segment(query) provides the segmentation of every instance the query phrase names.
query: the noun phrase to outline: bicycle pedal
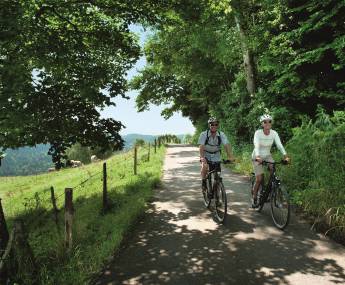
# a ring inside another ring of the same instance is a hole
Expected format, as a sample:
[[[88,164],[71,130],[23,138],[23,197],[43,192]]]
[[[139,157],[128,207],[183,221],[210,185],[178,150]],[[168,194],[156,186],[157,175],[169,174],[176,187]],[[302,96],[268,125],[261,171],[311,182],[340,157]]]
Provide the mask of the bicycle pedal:
[[[255,209],[258,208],[259,208],[259,204],[254,204],[254,202],[251,206],[251,208]]]

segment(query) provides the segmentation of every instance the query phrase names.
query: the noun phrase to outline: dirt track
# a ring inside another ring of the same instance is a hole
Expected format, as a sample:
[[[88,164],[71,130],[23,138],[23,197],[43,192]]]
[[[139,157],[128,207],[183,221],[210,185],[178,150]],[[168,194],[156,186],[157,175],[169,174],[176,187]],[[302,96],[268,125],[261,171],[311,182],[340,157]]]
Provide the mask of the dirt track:
[[[168,148],[164,168],[163,187],[155,193],[155,199],[150,210],[134,231],[128,244],[105,270],[95,285],[114,284],[174,284],[178,285],[191,284],[305,284],[311,285],[322,284],[345,284],[345,248],[309,230],[310,226],[293,217],[288,228],[283,232],[274,227],[268,208],[259,213],[249,209],[248,198],[249,183],[245,177],[233,174],[227,170],[223,170],[224,183],[227,190],[230,209],[225,225],[218,225],[213,221],[211,213],[203,207],[200,189],[199,167],[197,147],[175,146]]]

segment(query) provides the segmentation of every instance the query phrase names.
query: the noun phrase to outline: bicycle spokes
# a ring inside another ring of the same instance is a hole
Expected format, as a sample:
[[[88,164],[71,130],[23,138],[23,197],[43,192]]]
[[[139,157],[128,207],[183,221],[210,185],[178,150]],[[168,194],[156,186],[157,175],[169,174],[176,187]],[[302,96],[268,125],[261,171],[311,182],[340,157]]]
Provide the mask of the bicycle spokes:
[[[285,189],[279,186],[275,188],[272,194],[271,201],[271,212],[272,218],[276,226],[280,229],[284,229],[287,225],[289,221],[290,215],[290,206],[288,194]]]
[[[227,199],[225,190],[222,182],[219,182],[215,190],[215,212],[218,222],[223,223],[225,220],[227,213]]]
[[[210,182],[211,181],[207,180],[206,187],[202,187],[202,189],[203,199],[205,207],[209,208],[211,201],[211,200],[209,196]]]

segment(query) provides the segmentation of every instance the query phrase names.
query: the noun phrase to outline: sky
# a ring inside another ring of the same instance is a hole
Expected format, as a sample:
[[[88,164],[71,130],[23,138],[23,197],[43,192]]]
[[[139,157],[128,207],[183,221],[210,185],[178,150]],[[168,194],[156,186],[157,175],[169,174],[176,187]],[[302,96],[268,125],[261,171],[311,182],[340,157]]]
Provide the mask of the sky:
[[[110,117],[122,122],[122,124],[126,126],[119,134],[124,135],[134,133],[150,135],[171,134],[194,134],[194,128],[191,122],[188,118],[182,117],[181,113],[176,113],[166,121],[161,115],[161,111],[166,107],[164,105],[158,106],[150,104],[150,110],[142,112],[137,112],[135,104],[135,99],[139,92],[134,90],[126,93],[130,100],[124,99],[119,96],[111,100],[117,105],[115,106],[108,107],[101,111],[101,116],[106,118]],[[128,73],[127,79],[130,79],[138,73],[138,70],[143,69],[146,63],[145,57],[141,57],[133,68]],[[148,31],[145,31],[139,26],[134,25],[129,28],[140,36],[140,45],[143,46],[149,33]]]

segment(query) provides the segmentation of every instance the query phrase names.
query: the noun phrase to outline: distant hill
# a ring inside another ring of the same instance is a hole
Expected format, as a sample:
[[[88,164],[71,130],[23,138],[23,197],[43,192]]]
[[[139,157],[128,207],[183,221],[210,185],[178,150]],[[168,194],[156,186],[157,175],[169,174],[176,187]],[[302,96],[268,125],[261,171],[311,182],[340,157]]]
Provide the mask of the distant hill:
[[[49,167],[54,167],[51,156],[48,155],[49,145],[40,144],[35,147],[24,147],[16,149],[9,149],[5,151],[6,157],[2,161],[2,165],[0,168],[0,176],[10,176],[31,175],[46,172]],[[144,141],[153,143],[154,139],[159,136],[157,135],[130,134],[122,136],[125,142],[125,149],[128,149],[132,147],[137,139],[143,139]],[[181,134],[182,135],[177,135],[182,142],[185,135]]]
[[[9,176],[26,175],[30,175],[39,173],[46,172],[49,167],[53,167],[52,158],[47,154],[50,146],[41,144],[35,147],[24,147],[16,149],[9,149],[5,151],[6,157],[2,160],[2,164],[0,168],[0,176]]]
[[[153,143],[155,138],[156,138],[160,135],[151,135],[133,134],[128,134],[121,137],[124,139],[125,143],[125,149],[128,149],[132,147],[137,139],[142,139],[146,142],[150,142]],[[176,136],[181,139],[182,142],[185,135],[183,134],[179,135]]]
[[[134,144],[137,139],[143,139],[144,141],[153,143],[155,138],[159,137],[157,136],[151,135],[133,134],[123,135],[122,137],[125,142],[125,149],[129,149],[129,148],[133,147]]]

